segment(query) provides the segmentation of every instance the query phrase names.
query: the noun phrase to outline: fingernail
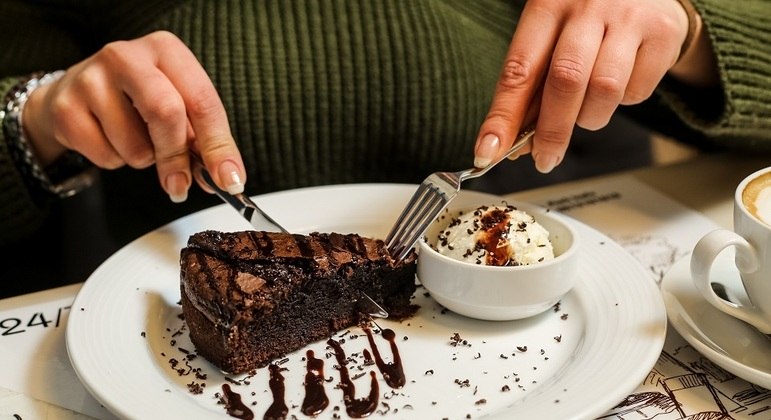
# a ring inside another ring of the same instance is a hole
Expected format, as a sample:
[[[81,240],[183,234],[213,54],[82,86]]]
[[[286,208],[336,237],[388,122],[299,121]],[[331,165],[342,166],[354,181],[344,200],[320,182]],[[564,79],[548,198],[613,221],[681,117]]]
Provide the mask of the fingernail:
[[[497,154],[500,146],[500,140],[495,134],[486,134],[480,141],[477,147],[474,162],[474,166],[480,168],[488,167],[492,161]]]
[[[231,161],[225,161],[220,165],[219,170],[220,179],[226,183],[226,191],[232,195],[242,193],[244,192],[244,186],[237,166]]]
[[[540,153],[535,156],[535,165],[537,170],[541,173],[545,174],[549,173],[556,167],[559,162],[559,157],[555,155],[544,153]]]
[[[184,172],[177,172],[167,176],[166,181],[166,189],[168,192],[170,199],[174,203],[181,203],[187,200],[188,194],[188,178]]]

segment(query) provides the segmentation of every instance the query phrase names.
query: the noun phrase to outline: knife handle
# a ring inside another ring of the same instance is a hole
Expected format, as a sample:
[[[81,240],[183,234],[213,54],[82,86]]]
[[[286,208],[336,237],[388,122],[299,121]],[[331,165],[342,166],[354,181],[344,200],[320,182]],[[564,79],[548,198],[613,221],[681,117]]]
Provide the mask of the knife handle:
[[[231,194],[218,187],[213,180],[204,165],[201,157],[195,152],[191,150],[190,153],[192,166],[193,176],[209,188],[225,202],[234,208],[248,221],[254,226],[258,217],[262,217],[266,221],[271,224],[278,230],[285,233],[290,233],[263,211],[245,194],[241,193],[237,194]]]

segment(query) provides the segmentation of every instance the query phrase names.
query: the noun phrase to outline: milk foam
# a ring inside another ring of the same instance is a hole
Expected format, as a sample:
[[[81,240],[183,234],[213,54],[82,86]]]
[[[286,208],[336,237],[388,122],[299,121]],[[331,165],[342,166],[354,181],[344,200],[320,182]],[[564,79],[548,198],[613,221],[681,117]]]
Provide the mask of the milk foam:
[[[767,224],[771,225],[771,187],[762,190],[756,198],[754,203],[755,211],[753,214],[758,218]]]
[[[757,218],[771,227],[771,173],[766,173],[750,181],[745,188],[742,194],[742,200],[747,210]]]

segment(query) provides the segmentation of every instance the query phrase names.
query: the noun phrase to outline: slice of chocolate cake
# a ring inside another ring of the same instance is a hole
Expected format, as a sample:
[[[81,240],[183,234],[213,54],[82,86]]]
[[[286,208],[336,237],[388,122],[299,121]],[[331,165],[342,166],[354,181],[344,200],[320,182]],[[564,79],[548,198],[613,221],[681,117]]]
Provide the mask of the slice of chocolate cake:
[[[416,309],[409,301],[415,290],[415,259],[413,255],[397,265],[388,253],[383,242],[353,234],[315,233],[308,235],[251,231],[226,233],[214,231],[204,231],[191,236],[186,247],[181,250],[181,302],[191,339],[199,354],[227,373],[240,373],[267,365],[270,361],[360,322],[367,317],[365,305],[361,303],[363,292],[385,307],[391,318],[401,319],[411,316]]]

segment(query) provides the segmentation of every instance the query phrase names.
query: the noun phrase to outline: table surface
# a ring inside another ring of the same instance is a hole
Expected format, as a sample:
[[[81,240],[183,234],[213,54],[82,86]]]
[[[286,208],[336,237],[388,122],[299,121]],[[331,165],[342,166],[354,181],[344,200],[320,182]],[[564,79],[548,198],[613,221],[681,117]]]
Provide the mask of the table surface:
[[[771,165],[771,158],[767,157],[754,158],[746,156],[715,154],[717,155],[701,155],[689,160],[666,166],[654,166],[592,178],[585,179],[542,188],[538,191],[575,186],[587,185],[611,178],[617,178],[629,175],[690,208],[706,216],[722,227],[731,228],[732,222],[733,195],[737,185],[744,177],[761,168]]]
[[[633,179],[658,191],[687,207],[704,215],[719,226],[730,228],[732,224],[732,200],[735,187],[745,176],[758,169],[771,165],[771,160],[767,157],[753,157],[729,155],[700,155],[690,160],[667,166],[656,166],[564,183],[512,195],[512,197],[527,197],[531,194],[546,195],[552,191],[588,188],[594,185],[620,179]],[[21,418],[50,418],[55,419],[88,418],[87,416],[61,408],[16,392],[0,387],[0,415],[17,416]],[[767,406],[771,405],[771,395],[768,395]],[[733,414],[732,418],[741,418],[740,414]],[[770,414],[769,417],[756,416],[752,418],[771,418]]]

